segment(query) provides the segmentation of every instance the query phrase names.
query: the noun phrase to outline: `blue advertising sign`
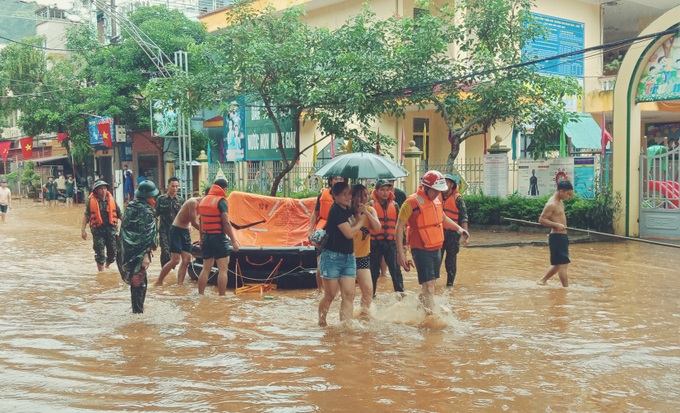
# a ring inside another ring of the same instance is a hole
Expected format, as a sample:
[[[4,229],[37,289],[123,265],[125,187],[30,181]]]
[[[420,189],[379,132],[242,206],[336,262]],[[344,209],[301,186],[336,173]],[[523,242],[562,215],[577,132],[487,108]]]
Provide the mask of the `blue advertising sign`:
[[[122,142],[124,143],[120,143],[121,155],[121,160],[124,161],[131,161],[133,160],[132,147],[132,143],[130,142]]]
[[[584,23],[555,17],[536,13],[532,13],[535,19],[548,30],[548,34],[543,38],[539,38],[526,45],[522,52],[525,61],[543,59],[567,53],[584,49]],[[562,58],[543,61],[536,64],[538,73],[562,76],[584,77],[584,58],[583,53]]]

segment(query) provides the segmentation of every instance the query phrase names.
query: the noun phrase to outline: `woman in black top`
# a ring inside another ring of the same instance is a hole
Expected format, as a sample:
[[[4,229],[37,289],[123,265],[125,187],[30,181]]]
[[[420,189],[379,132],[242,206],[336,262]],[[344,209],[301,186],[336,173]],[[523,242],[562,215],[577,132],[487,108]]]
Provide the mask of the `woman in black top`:
[[[356,263],[354,252],[353,240],[354,236],[366,222],[366,216],[362,213],[356,219],[351,204],[352,199],[350,189],[346,182],[339,182],[334,184],[331,190],[334,199],[334,203],[329,212],[328,220],[325,229],[328,235],[328,240],[325,247],[320,256],[319,267],[324,289],[324,295],[318,304],[319,326],[327,326],[326,318],[328,310],[339,290],[341,294],[340,321],[351,319],[353,314],[353,303],[355,291]]]

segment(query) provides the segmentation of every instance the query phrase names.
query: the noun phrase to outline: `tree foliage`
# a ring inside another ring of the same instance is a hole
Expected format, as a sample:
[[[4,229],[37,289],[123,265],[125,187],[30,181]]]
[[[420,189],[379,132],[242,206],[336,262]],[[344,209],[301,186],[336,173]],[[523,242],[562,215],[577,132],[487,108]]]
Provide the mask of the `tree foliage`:
[[[124,32],[118,43],[103,46],[99,43],[97,31],[90,25],[73,25],[67,32],[67,48],[70,52],[64,56],[47,56],[41,49],[19,44],[10,45],[0,52],[0,78],[13,79],[3,89],[14,97],[3,96],[2,111],[17,109],[23,112],[18,124],[27,135],[56,132],[67,132],[70,140],[70,153],[77,164],[92,154],[86,119],[96,116],[112,116],[118,125],[126,125],[131,129],[149,129],[148,102],[143,93],[149,81],[157,75],[156,67],[131,36]],[[139,8],[129,19],[143,30],[166,54],[172,56],[175,51],[188,49],[189,44],[202,42],[208,34],[200,23],[191,21],[178,11],[160,7]],[[41,39],[23,41],[40,47]]]

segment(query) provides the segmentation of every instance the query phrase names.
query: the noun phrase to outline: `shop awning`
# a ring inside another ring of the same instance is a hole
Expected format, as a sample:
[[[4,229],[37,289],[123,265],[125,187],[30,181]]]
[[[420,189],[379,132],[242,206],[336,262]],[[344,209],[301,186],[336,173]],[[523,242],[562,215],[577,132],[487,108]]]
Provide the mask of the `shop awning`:
[[[24,161],[31,161],[37,164],[45,165],[46,164],[56,164],[60,165],[63,163],[59,162],[55,162],[65,159],[67,159],[67,154],[59,154],[61,155],[56,155],[47,157],[39,158],[27,159]]]
[[[601,128],[596,122],[590,114],[581,114],[579,118],[578,122],[569,122],[565,124],[565,134],[570,137],[572,146],[578,150],[601,150]]]

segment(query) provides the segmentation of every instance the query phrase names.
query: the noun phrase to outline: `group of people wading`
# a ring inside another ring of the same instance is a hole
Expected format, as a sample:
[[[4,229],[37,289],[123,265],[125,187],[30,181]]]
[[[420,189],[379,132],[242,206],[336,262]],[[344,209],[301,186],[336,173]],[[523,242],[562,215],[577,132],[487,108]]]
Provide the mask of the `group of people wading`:
[[[82,239],[87,240],[86,226],[90,226],[98,272],[117,261],[123,280],[131,286],[132,313],[143,313],[147,286],[147,269],[151,261],[152,253],[158,246],[158,234],[160,234],[161,258],[162,269],[156,284],[161,286],[166,275],[179,264],[178,283],[183,283],[191,257],[191,245],[190,228],[194,227],[201,230],[201,249],[204,265],[198,281],[199,294],[203,294],[214,262],[218,268],[218,289],[220,295],[226,295],[227,275],[230,248],[238,252],[239,245],[229,221],[226,193],[228,183],[226,179],[218,179],[206,191],[205,196],[190,198],[186,202],[178,196],[179,182],[178,178],[169,178],[167,192],[159,197],[159,190],[152,181],[147,180],[138,184],[134,199],[128,203],[123,214],[109,190],[109,184],[101,179],[93,183],[93,189],[86,203],[81,232]],[[160,226],[156,221],[160,216]]]
[[[397,204],[393,181],[378,180],[369,200],[368,190],[364,185],[356,184],[352,188],[340,177],[329,178],[329,188],[324,189],[317,199],[315,210],[311,217],[308,236],[311,242],[319,247],[318,277],[323,288],[323,295],[318,306],[319,326],[327,325],[326,317],[331,304],[339,292],[341,297],[340,321],[353,318],[355,285],[359,285],[362,294],[361,303],[361,316],[368,316],[371,302],[376,293],[383,259],[389,270],[395,292],[404,292],[402,268],[408,271],[414,264],[421,287],[420,300],[426,312],[431,313],[434,308],[435,283],[438,278],[442,259],[442,252],[446,252],[447,286],[453,286],[456,272],[456,258],[462,237],[463,246],[467,244],[467,214],[464,202],[457,190],[456,179],[451,175],[444,176],[439,171],[429,171],[423,175],[418,191],[406,198],[402,205]],[[406,245],[410,245],[413,262],[406,259]]]
[[[372,193],[362,183],[351,187],[342,177],[329,178],[329,186],[320,193],[310,220],[309,233],[310,241],[315,244],[315,231],[322,229],[326,234],[324,245],[318,248],[318,287],[324,291],[318,307],[319,324],[325,327],[328,309],[337,295],[341,295],[340,320],[353,318],[355,285],[359,285],[361,292],[361,316],[368,317],[383,265],[389,269],[394,291],[404,293],[402,267],[408,272],[414,265],[422,288],[420,299],[425,310],[432,313],[434,306],[435,283],[439,276],[442,254],[446,254],[447,286],[452,286],[456,275],[456,257],[461,242],[467,244],[467,215],[464,201],[458,192],[456,178],[433,170],[424,174],[417,192],[407,197],[403,192],[394,188],[394,181],[378,180]],[[128,202],[124,215],[111,194],[108,183],[102,180],[96,181],[85,208],[81,234],[87,240],[86,225],[90,225],[97,268],[101,271],[117,260],[124,281],[131,286],[132,313],[143,313],[147,284],[147,269],[151,261],[152,253],[159,246],[156,234],[160,234],[162,268],[155,285],[162,285],[167,274],[179,264],[177,282],[182,285],[191,259],[191,227],[200,229],[203,268],[198,279],[198,294],[204,293],[213,264],[218,268],[217,283],[219,295],[226,295],[230,249],[238,252],[239,244],[229,220],[229,209],[226,195],[228,181],[220,177],[206,191],[205,195],[184,200],[178,196],[179,180],[171,177],[166,194],[161,195],[153,181],[142,181],[137,187],[134,200]],[[410,245],[413,261],[406,259],[406,245]]]

